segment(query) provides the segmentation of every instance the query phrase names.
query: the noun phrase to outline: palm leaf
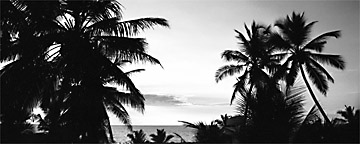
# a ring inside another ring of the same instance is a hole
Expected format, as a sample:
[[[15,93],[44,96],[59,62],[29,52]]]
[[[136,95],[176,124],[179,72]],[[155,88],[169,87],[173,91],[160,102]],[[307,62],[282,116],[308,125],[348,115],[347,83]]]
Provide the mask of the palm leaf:
[[[233,61],[242,62],[246,62],[250,59],[247,56],[242,53],[238,51],[230,50],[226,50],[221,54],[221,58],[225,59],[227,61]]]
[[[88,4],[85,9],[83,9],[85,16],[88,20],[88,21],[97,22],[102,21],[100,20],[108,19],[112,17],[115,17],[122,18],[122,10],[121,8],[122,6],[118,1],[112,0],[108,1],[98,1],[91,3]]]
[[[199,124],[194,124],[189,122],[183,121],[177,121],[183,123],[184,126],[187,127],[194,128],[195,129],[199,129]]]
[[[317,62],[311,58],[309,58],[311,65],[313,65],[315,67],[324,74],[326,75],[327,79],[331,81],[333,83],[334,83],[334,79],[332,77],[326,70],[326,69]]]
[[[245,48],[246,47],[250,47],[250,43],[249,42],[242,33],[236,30],[234,31],[239,35],[235,37],[237,38],[241,41],[240,44],[243,44]]]
[[[247,34],[250,39],[252,39],[252,35],[250,30],[248,28],[246,24],[244,22],[244,26],[246,30]],[[254,27],[254,22],[253,25]],[[253,30],[253,32],[254,32],[254,31]]]
[[[247,70],[244,75],[240,76],[237,80],[238,81],[234,84],[233,88],[234,86],[234,90],[232,96],[230,100],[230,106],[236,97],[236,93],[240,93],[241,96],[246,97],[247,93],[245,86],[246,86],[245,83],[246,78],[247,74],[246,76]]]
[[[131,129],[131,121],[128,113],[125,108],[121,105],[116,105],[112,102],[108,102],[107,101],[103,102],[105,103],[107,110],[108,110],[114,114],[116,114],[114,115],[122,121],[122,123],[123,123],[128,126],[129,129]]]
[[[221,67],[216,71],[215,76],[216,83],[217,82],[221,80],[225,77],[234,75],[236,73],[240,73],[243,69],[244,65],[226,65]]]
[[[165,140],[164,143],[166,143],[175,136],[171,135],[167,135]]]
[[[319,91],[325,95],[326,95],[327,89],[328,89],[328,85],[325,77],[321,71],[312,65],[308,63],[305,63],[306,68],[306,72],[307,71],[309,76],[313,83],[318,89]]]
[[[141,95],[139,91],[131,80],[125,73],[109,60],[107,58],[103,57],[100,56],[98,60],[101,61],[103,68],[104,66],[103,71],[108,73],[105,74],[112,76],[111,77],[111,78],[106,81],[108,83],[113,82],[115,83],[123,86],[133,94],[137,95]]]
[[[332,32],[327,32],[320,35],[313,39],[308,43],[304,46],[304,49],[313,50],[317,52],[322,52],[325,44],[326,44],[326,40],[331,37],[339,38],[340,36],[340,31],[330,31]]]
[[[310,53],[309,56],[315,60],[320,62],[321,63],[327,64],[341,70],[345,69],[345,62],[342,57],[343,56],[337,55],[326,54]]]
[[[136,109],[142,112],[144,111],[144,103],[145,99],[144,98],[141,94],[139,95],[134,94],[130,93],[119,92],[116,88],[108,87],[104,87],[104,95],[105,97],[114,101],[115,100],[119,102],[123,103],[127,105],[130,105],[131,107]]]
[[[110,18],[112,19],[107,19],[94,24],[88,27],[87,29],[91,30],[94,34],[99,35],[103,32],[107,33],[111,35],[126,37],[137,35],[140,32],[146,29],[152,28],[157,25],[168,27],[169,27],[168,21],[162,18],[143,18],[132,20],[126,21],[122,21],[121,22],[119,18]]]
[[[144,69],[134,69],[136,70],[132,70],[125,73],[127,76],[130,76],[131,74],[141,72],[146,70]]]

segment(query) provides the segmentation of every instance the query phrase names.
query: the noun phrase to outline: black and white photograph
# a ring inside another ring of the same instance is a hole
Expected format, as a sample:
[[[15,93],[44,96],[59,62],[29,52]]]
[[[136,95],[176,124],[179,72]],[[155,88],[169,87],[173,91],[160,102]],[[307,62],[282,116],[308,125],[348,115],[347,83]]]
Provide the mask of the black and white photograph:
[[[1,0],[0,53],[0,143],[110,143],[119,144],[158,143],[199,144],[208,143],[359,143],[360,75],[360,0],[354,0]]]

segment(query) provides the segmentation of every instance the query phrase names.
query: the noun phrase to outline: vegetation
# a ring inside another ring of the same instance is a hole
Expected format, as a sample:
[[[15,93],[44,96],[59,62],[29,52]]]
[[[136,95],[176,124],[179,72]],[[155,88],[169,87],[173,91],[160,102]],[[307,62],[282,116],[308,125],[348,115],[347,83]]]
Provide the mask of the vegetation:
[[[167,20],[160,18],[141,18],[133,20],[122,21],[122,5],[115,0],[71,1],[66,0],[50,1],[36,1],[6,0],[1,2],[1,53],[0,62],[12,61],[0,71],[1,88],[6,90],[1,91],[1,142],[22,142],[97,143],[115,143],[108,112],[114,113],[131,131],[131,119],[124,106],[127,105],[141,112],[145,109],[145,99],[130,78],[130,74],[143,71],[145,69],[137,69],[125,72],[121,69],[127,63],[147,62],[161,65],[159,60],[146,53],[147,44],[144,38],[134,37],[144,30],[158,26],[169,27]],[[305,142],[309,143],[318,142],[359,142],[359,110],[354,111],[354,107],[345,106],[345,110],[337,112],[343,117],[330,120],[318,101],[309,83],[308,78],[321,93],[326,95],[328,88],[328,81],[335,82],[322,64],[325,64],[341,70],[345,69],[345,62],[340,55],[322,54],[328,39],[340,37],[340,31],[332,31],[321,34],[313,39],[309,38],[312,26],[317,22],[307,23],[303,13],[294,13],[276,21],[274,25],[278,30],[276,31],[273,27],[259,24],[254,21],[250,27],[244,25],[246,34],[236,30],[237,38],[240,42],[240,50],[225,50],[220,57],[231,63],[221,67],[215,72],[215,81],[218,82],[226,77],[239,74],[229,104],[236,102],[238,115],[232,116],[222,115],[220,119],[207,124],[203,122],[194,123],[179,121],[187,127],[196,129],[195,137],[196,143],[211,143],[272,142],[282,143]],[[174,136],[167,134],[164,129],[157,129],[156,134],[150,134],[151,141],[147,140],[146,134],[140,130],[127,135],[133,143],[169,143]],[[306,114],[303,107],[304,97],[307,90],[315,103],[314,107]],[[34,135],[33,127],[28,122],[29,118],[39,121],[38,129],[45,133]],[[31,114],[33,108],[39,106],[44,111],[45,117]],[[173,133],[181,139],[181,143],[187,143],[179,134]],[[299,72],[303,81],[297,79]]]
[[[141,128],[139,131],[134,131],[133,134],[128,134],[127,136],[130,138],[131,142],[135,144],[140,143],[149,143],[148,139],[147,141],[146,139],[146,135]]]
[[[165,129],[157,129],[157,133],[156,134],[152,134],[150,135],[151,139],[154,143],[166,143],[170,141],[174,136],[172,135],[167,135],[165,131],[163,130]]]
[[[46,128],[48,137],[47,142],[113,142],[112,132],[107,111],[114,113],[122,122],[131,128],[129,115],[123,105],[125,104],[142,112],[144,108],[144,98],[126,73],[119,68],[122,61],[139,62],[149,62],[153,64],[160,64],[159,60],[147,54],[145,39],[133,37],[143,30],[151,28],[157,25],[168,27],[167,20],[160,18],[143,18],[126,21],[122,21],[121,5],[116,0],[84,1],[14,1],[1,1],[2,10],[1,25],[3,36],[1,40],[1,61],[10,60],[14,61],[1,70],[1,87],[8,90],[1,92],[2,99],[1,110],[2,125],[22,124],[26,119],[12,111],[14,110],[30,112],[39,103],[46,116],[39,127]],[[115,87],[108,86],[108,84],[122,86],[125,90],[120,91]],[[14,139],[5,142],[13,142]]]

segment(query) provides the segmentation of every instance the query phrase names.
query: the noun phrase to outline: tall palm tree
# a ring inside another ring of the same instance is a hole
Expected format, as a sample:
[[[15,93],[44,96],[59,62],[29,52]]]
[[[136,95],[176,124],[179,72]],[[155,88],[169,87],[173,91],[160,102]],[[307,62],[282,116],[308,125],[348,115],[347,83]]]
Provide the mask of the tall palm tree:
[[[84,1],[55,1],[56,5],[46,12],[38,12],[40,8],[35,6],[40,6],[38,2],[13,0],[5,3],[12,7],[12,12],[24,17],[24,21],[35,17],[33,21],[23,23],[25,28],[18,26],[23,29],[35,29],[30,33],[24,33],[38,42],[30,49],[25,45],[14,47],[13,43],[13,39],[17,37],[22,38],[22,32],[17,36],[19,27],[13,27],[17,21],[8,17],[4,23],[2,20],[2,27],[6,28],[6,36],[11,36],[7,40],[11,48],[6,49],[1,46],[2,55],[2,59],[13,59],[18,58],[18,61],[22,60],[23,55],[28,55],[30,60],[26,61],[31,65],[37,66],[41,64],[51,63],[51,68],[55,69],[54,73],[43,73],[52,76],[51,82],[56,83],[55,93],[42,95],[42,107],[45,111],[49,106],[51,100],[60,100],[61,125],[65,127],[64,129],[70,130],[69,136],[69,140],[73,142],[99,142],[100,139],[106,141],[104,132],[109,131],[106,127],[110,126],[106,110],[111,111],[126,124],[130,124],[129,116],[122,104],[128,104],[132,107],[140,111],[144,111],[144,98],[128,76],[117,65],[118,61],[126,59],[135,62],[149,62],[153,64],[161,64],[158,60],[146,53],[146,43],[144,38],[132,38],[141,31],[158,25],[168,27],[167,20],[160,18],[143,18],[132,20],[122,21],[122,15],[121,6],[116,0]],[[120,91],[113,87],[103,86],[109,83],[116,84],[125,87],[124,91]],[[5,74],[11,72],[5,69],[2,73],[2,79]],[[44,89],[45,83],[36,85]],[[49,16],[43,16],[42,13],[53,14]],[[33,62],[36,57],[40,64]],[[42,19],[37,21],[35,18]],[[31,44],[31,41],[25,44]]]
[[[237,79],[237,83],[233,86],[235,87],[230,103],[231,105],[235,98],[238,91],[240,94],[244,94],[247,96],[244,98],[250,97],[253,92],[254,87],[260,87],[264,85],[264,80],[268,79],[268,74],[263,70],[268,69],[272,73],[277,63],[276,59],[272,58],[271,55],[272,50],[268,47],[267,42],[269,32],[270,28],[262,25],[256,24],[254,20],[251,27],[251,31],[245,23],[245,28],[247,33],[248,39],[240,32],[236,30],[235,31],[238,35],[236,38],[240,39],[241,45],[240,50],[226,50],[220,55],[223,59],[229,62],[237,62],[237,65],[231,64],[220,67],[216,72],[215,77],[216,82],[221,81],[224,77],[231,76],[237,73],[241,74]],[[246,120],[248,108],[246,106],[244,114]],[[247,92],[242,92],[247,89],[248,88]]]
[[[292,16],[288,16],[275,22],[275,26],[277,26],[280,30],[280,34],[274,34],[272,41],[279,49],[285,51],[283,54],[289,55],[283,65],[283,68],[279,70],[278,75],[282,76],[286,73],[285,78],[288,86],[292,86],[300,70],[301,75],[308,89],[313,100],[323,116],[325,118],[326,122],[331,123],[325,112],[318,101],[309,83],[305,74],[304,68],[313,83],[320,92],[325,95],[328,89],[328,81],[334,82],[334,80],[331,76],[326,70],[320,63],[329,65],[338,69],[344,70],[345,66],[345,62],[340,55],[322,54],[327,39],[333,37],[337,38],[340,37],[340,31],[334,31],[326,32],[312,39],[309,38],[312,26],[317,22],[315,21],[307,23],[303,13],[299,14],[294,12],[293,11]]]

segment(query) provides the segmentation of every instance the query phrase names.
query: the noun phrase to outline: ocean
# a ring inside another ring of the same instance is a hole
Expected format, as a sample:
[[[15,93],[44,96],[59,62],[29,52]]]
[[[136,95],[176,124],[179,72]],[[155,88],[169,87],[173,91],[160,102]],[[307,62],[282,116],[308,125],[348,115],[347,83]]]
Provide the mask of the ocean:
[[[152,134],[156,134],[157,129],[163,129],[165,130],[167,135],[171,134],[175,136],[169,141],[172,142],[179,142],[182,140],[174,134],[172,133],[176,133],[178,134],[187,142],[192,142],[194,141],[193,138],[195,130],[191,128],[187,128],[183,126],[179,125],[180,126],[148,126],[150,125],[142,126],[138,125],[133,127],[134,132],[135,130],[137,131],[141,129],[143,130],[147,137],[147,140],[151,140],[150,136],[148,135]],[[128,130],[126,126],[120,125],[112,125],[112,129],[114,138],[116,142],[120,142],[123,143],[130,140],[127,136],[127,134],[129,134],[132,132]]]
[[[180,138],[173,133],[175,133],[179,134],[186,142],[194,142],[193,138],[196,131],[195,130],[191,128],[187,128],[184,126],[179,125],[175,126],[163,126],[153,125],[155,126],[149,125],[136,125],[132,127],[134,131],[138,131],[138,130],[142,129],[146,135],[147,139],[147,140],[151,141],[150,134],[156,134],[157,129],[164,129],[167,135],[171,134],[175,136],[169,141],[172,142],[181,142]],[[125,126],[123,125],[110,125],[112,126],[113,136],[116,142],[119,143],[124,143],[131,140],[126,136],[132,132]],[[33,125],[35,132],[38,132],[37,128],[38,124],[33,124]]]

